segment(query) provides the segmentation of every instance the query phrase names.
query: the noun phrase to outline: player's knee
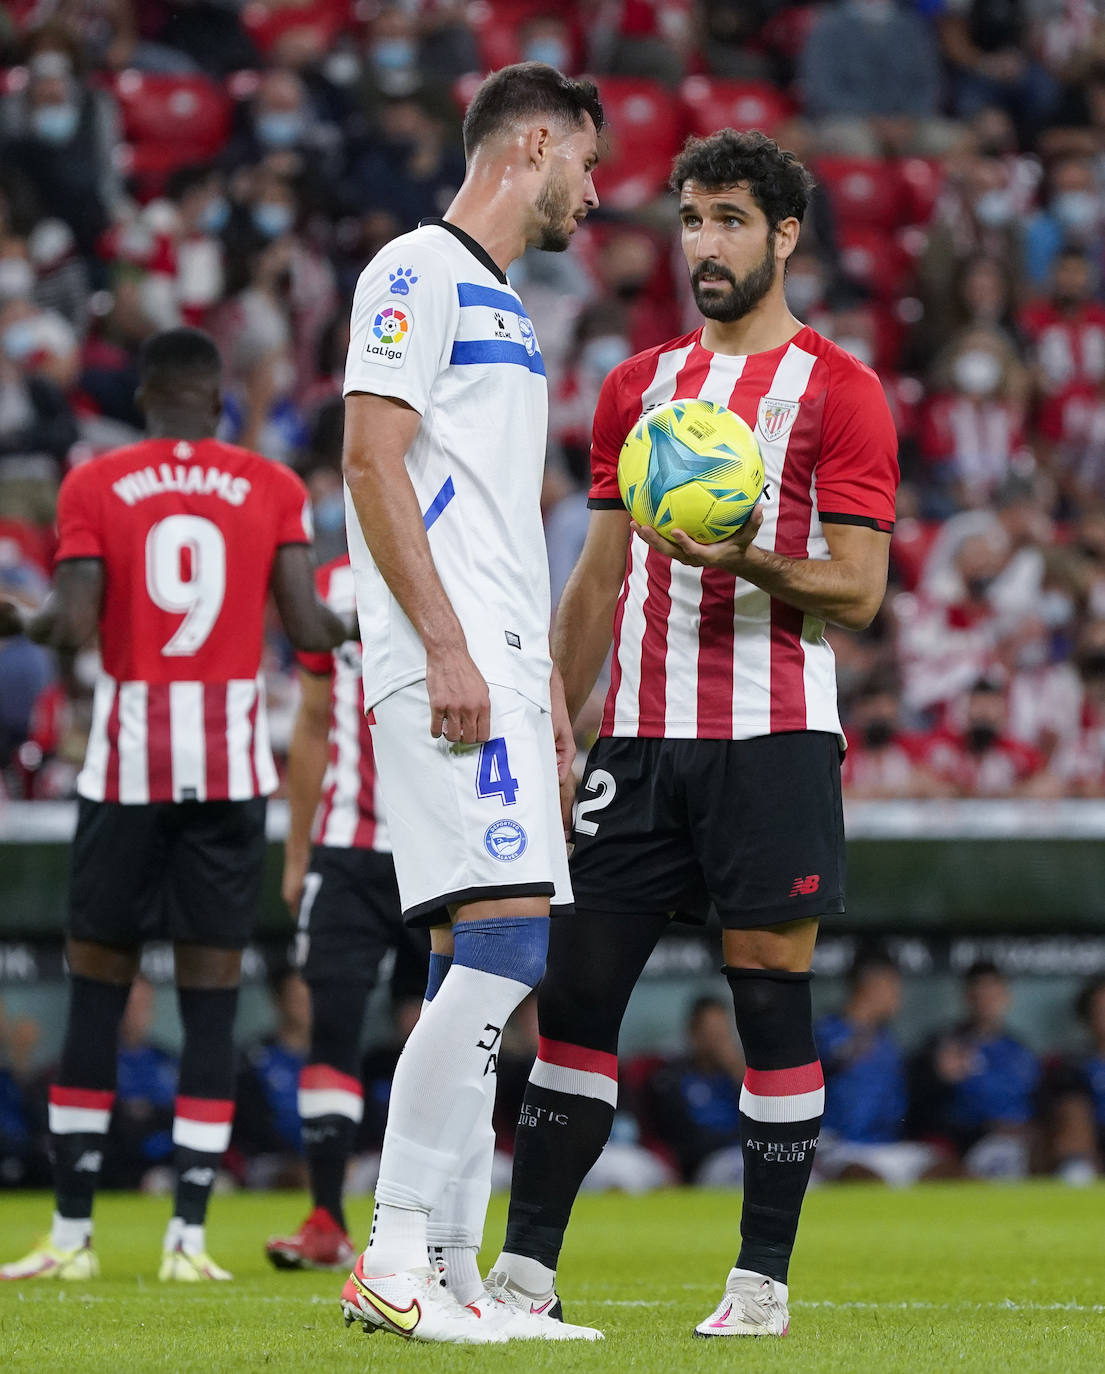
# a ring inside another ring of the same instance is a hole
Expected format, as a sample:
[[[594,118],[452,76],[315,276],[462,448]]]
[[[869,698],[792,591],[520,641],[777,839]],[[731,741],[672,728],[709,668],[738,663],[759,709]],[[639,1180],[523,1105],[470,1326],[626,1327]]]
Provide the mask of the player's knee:
[[[454,967],[467,967],[523,983],[532,989],[540,982],[545,970],[549,941],[549,918],[540,916],[494,917],[458,922],[454,929]]]
[[[70,939],[66,946],[66,960],[72,974],[95,982],[125,987],[129,987],[137,975],[140,960],[139,951],[113,948],[88,941]]]
[[[174,961],[176,982],[180,988],[219,990],[233,990],[238,988],[240,982],[242,955],[241,950],[177,943],[174,947]]]

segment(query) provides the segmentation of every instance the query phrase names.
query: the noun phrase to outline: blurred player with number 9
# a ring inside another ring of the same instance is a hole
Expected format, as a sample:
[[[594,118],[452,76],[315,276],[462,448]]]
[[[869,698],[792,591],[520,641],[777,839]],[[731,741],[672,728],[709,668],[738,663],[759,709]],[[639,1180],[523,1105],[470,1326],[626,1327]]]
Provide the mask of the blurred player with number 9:
[[[58,510],[59,547],[53,597],[26,626],[10,604],[0,603],[0,633],[20,630],[60,650],[77,651],[98,632],[102,666],[95,688],[90,732],[78,792],[66,953],[71,976],[69,1010],[57,1081],[50,1089],[49,1115],[57,1202],[50,1236],[21,1260],[0,1266],[0,1279],[84,1279],[99,1273],[92,1242],[92,1207],[114,1096],[119,1027],[145,940],[172,940],[183,1042],[173,1130],[177,1184],[159,1277],[188,1282],[231,1278],[207,1254],[204,1222],[211,1188],[230,1136],[234,1103],[233,1029],[242,953],[255,925],[264,853],[266,796],[277,788],[260,673],[266,602],[271,589],[288,636],[300,651],[327,652],[347,638],[351,628],[316,597],[310,553],[311,535],[307,489],[289,469],[213,438],[221,411],[220,360],[214,342],[200,331],[181,328],[152,337],[141,351],[139,401],[151,437],[78,466],[61,483]]]

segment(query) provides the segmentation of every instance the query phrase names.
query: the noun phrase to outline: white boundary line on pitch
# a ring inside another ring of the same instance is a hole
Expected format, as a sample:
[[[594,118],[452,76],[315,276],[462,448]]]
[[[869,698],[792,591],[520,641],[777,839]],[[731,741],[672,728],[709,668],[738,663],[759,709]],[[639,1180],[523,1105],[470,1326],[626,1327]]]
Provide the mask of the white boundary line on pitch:
[[[801,1310],[852,1311],[1025,1312],[1029,1313],[1068,1312],[1100,1315],[1105,1313],[1105,1304],[1082,1304],[1074,1301],[1049,1303],[1005,1301],[941,1303],[920,1300],[895,1302],[812,1300],[794,1300],[788,1305]],[[206,1291],[194,1294],[196,1299],[205,1303],[236,1304],[247,1300],[250,1304],[320,1306],[336,1305],[337,1299],[332,1296],[276,1294],[213,1294]],[[70,1301],[77,1304],[123,1303],[131,1300],[134,1294],[103,1295],[62,1290],[52,1292],[17,1290],[17,1301],[21,1303],[60,1302]],[[588,1299],[587,1305],[620,1308],[658,1308],[680,1305],[676,1300],[630,1300]],[[190,1295],[182,1293],[156,1293],[140,1288],[143,1299],[160,1303],[187,1301]]]

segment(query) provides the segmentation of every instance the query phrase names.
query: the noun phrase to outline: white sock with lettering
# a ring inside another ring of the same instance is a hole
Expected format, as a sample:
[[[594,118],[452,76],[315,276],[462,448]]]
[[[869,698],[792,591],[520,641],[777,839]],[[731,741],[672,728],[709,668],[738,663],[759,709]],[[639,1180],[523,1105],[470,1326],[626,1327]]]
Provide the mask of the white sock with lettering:
[[[503,1025],[531,988],[527,983],[455,963],[414,1029],[399,1060],[393,1082],[376,1195],[377,1212],[364,1263],[366,1276],[427,1267],[428,1215],[442,1200],[452,1180],[457,1178],[487,1109],[486,1077],[493,1079]]]

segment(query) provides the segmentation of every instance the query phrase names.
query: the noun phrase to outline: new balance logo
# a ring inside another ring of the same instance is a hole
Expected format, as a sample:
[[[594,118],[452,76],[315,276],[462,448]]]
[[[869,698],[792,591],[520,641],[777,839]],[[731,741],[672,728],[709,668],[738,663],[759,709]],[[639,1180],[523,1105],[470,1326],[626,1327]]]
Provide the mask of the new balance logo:
[[[94,1150],[89,1150],[82,1153],[78,1158],[73,1166],[74,1172],[81,1172],[98,1173],[102,1167],[103,1152]]]
[[[796,878],[789,893],[791,897],[802,895],[811,895],[819,891],[820,881],[820,875],[815,874],[810,876]]]
[[[180,1177],[180,1182],[203,1188],[211,1187],[215,1178],[215,1170],[210,1167],[202,1167],[196,1166],[185,1170]]]

